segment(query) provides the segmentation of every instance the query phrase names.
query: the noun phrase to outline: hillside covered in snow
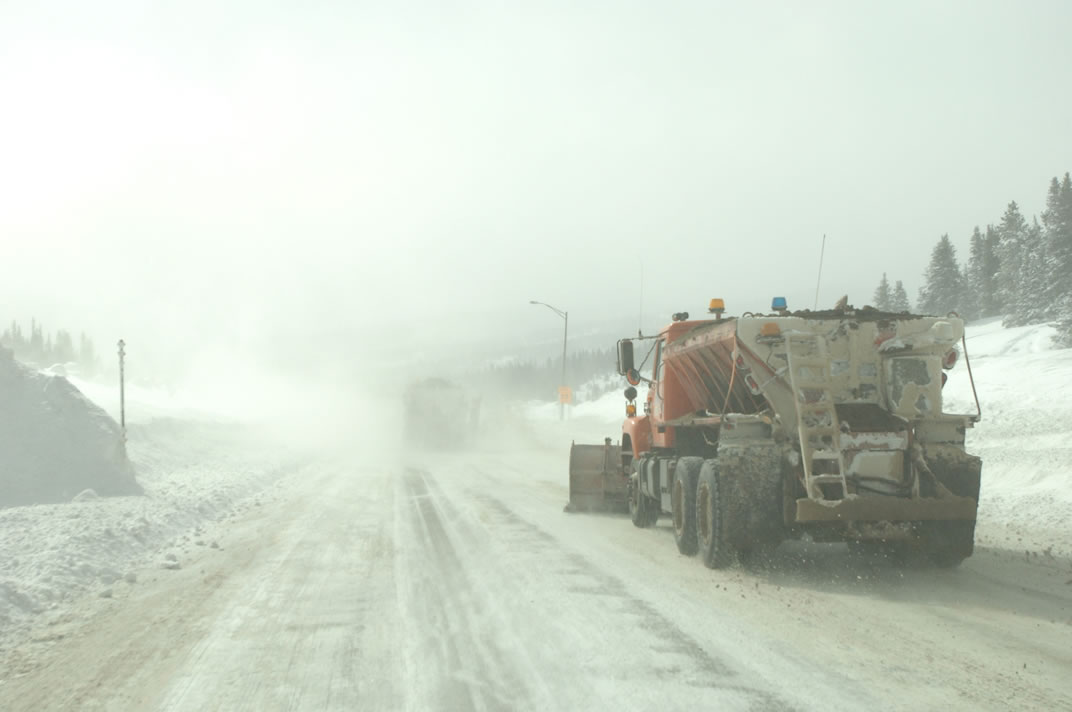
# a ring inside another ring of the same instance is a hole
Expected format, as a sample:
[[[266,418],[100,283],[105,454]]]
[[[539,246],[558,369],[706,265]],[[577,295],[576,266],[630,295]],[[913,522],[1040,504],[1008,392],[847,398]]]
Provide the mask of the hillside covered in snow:
[[[0,494],[0,507],[30,504],[65,502],[88,489],[101,496],[136,494],[141,492],[126,454],[119,426],[105,411],[88,399],[63,376],[39,373],[15,360],[11,351],[0,347]]]

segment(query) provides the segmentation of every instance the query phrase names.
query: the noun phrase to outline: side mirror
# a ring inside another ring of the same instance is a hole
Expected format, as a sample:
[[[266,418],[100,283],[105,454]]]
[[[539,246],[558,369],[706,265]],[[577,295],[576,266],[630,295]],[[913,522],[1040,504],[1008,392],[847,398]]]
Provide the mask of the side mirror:
[[[624,390],[624,395],[627,400],[631,402],[635,400],[637,396],[637,391],[635,387],[630,386]]]
[[[618,374],[625,375],[635,370],[634,365],[633,342],[627,339],[623,339],[618,342],[618,351],[617,355],[618,359]]]

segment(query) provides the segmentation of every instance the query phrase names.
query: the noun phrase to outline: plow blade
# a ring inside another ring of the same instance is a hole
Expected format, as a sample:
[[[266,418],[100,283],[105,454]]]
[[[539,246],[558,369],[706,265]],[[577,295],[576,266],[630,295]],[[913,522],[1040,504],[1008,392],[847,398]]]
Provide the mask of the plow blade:
[[[609,437],[603,445],[585,445],[571,444],[569,467],[569,483],[570,499],[564,511],[603,511],[628,512],[628,481],[622,471],[621,446],[611,444]]]

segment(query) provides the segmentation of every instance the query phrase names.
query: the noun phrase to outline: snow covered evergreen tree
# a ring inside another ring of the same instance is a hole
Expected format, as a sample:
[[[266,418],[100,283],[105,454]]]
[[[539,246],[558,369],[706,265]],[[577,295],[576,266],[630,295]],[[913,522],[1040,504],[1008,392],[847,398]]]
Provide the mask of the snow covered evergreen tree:
[[[987,316],[996,316],[1002,314],[998,296],[998,273],[1000,269],[1000,259],[998,253],[998,246],[1000,239],[997,229],[993,225],[988,225],[984,241],[984,246],[982,270],[984,281],[988,288],[987,292],[983,294],[985,312]]]
[[[969,318],[980,318],[993,316],[999,313],[996,295],[996,277],[998,262],[995,250],[997,236],[992,226],[988,226],[985,236],[976,225],[971,238],[969,261],[965,271],[965,290],[968,298],[964,315]]]
[[[1000,310],[1006,315],[1004,323],[1009,327],[1022,324],[1019,306],[1021,299],[1021,282],[1024,257],[1027,250],[1028,226],[1020,211],[1016,201],[1011,201],[997,228],[998,239],[997,250],[999,265],[997,276],[997,297]]]
[[[1049,277],[1047,266],[1046,246],[1041,225],[1036,218],[1025,233],[1021,258],[1019,288],[1012,310],[1016,322],[1020,324],[1040,323],[1054,318],[1055,314],[1053,303],[1046,297],[1049,290]]]
[[[891,297],[889,312],[890,311],[899,313],[904,312],[911,312],[912,308],[907,293],[902,281],[898,280],[895,284]]]
[[[872,306],[881,311],[889,311],[891,306],[891,292],[886,273],[883,273],[881,280],[873,295],[872,302]]]
[[[92,341],[84,332],[80,335],[77,360],[83,373],[87,375],[93,375],[98,369],[98,362],[95,353],[95,349]]]
[[[1072,179],[1067,171],[1061,183],[1055,178],[1051,181],[1045,209],[1042,218],[1046,248],[1046,274],[1047,284],[1045,298],[1057,320],[1058,333],[1057,341],[1060,345],[1072,347]]]
[[[941,237],[932,252],[931,260],[924,277],[924,284],[920,289],[918,309],[921,313],[928,314],[942,315],[961,308],[964,300],[963,277],[956,259],[955,250],[947,234]]]
[[[1068,172],[1060,184],[1055,177],[1051,183],[1042,220],[1047,257],[1047,273],[1049,284],[1048,295],[1053,303],[1065,295],[1072,295],[1072,183]]]

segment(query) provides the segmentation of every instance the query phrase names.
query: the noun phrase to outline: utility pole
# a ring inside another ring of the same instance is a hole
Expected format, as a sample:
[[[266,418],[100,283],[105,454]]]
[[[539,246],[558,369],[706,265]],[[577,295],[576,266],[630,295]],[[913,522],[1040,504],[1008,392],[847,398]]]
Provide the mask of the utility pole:
[[[562,369],[561,382],[563,390],[568,388],[566,380],[566,361],[567,349],[568,327],[568,312],[563,312],[564,324],[563,352],[562,357]],[[565,407],[568,391],[564,391],[560,396],[560,420],[564,420],[565,412]]]
[[[121,338],[118,342],[119,372],[120,398],[120,421],[123,443],[125,444],[126,440],[125,417],[125,381],[124,374],[125,348],[125,343]]]
[[[530,299],[530,304],[538,305],[542,305],[550,309],[564,319],[564,330],[561,383],[559,390],[560,412],[560,420],[564,420],[565,416],[565,406],[567,401],[572,397],[566,382],[566,364],[568,329],[568,312],[556,308],[548,304]]]

